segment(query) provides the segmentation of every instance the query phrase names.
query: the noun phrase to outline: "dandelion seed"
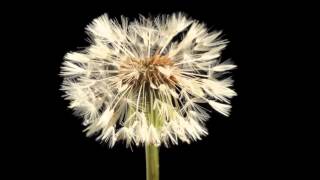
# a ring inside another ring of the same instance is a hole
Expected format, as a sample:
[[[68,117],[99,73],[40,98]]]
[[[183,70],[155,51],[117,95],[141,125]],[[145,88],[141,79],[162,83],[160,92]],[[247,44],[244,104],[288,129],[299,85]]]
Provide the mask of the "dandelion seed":
[[[60,73],[64,78],[62,89],[66,93],[65,98],[70,101],[70,108],[84,118],[85,131],[88,136],[96,136],[98,140],[107,142],[111,147],[118,141],[123,140],[128,148],[131,144],[140,145],[168,146],[171,144],[176,145],[180,142],[189,143],[200,139],[208,134],[204,122],[210,117],[200,104],[205,102],[218,112],[226,116],[230,114],[230,99],[237,94],[231,88],[232,82],[231,78],[219,79],[220,74],[237,67],[229,61],[220,63],[221,51],[226,47],[227,41],[220,38],[221,32],[208,32],[204,24],[186,17],[181,13],[159,17],[154,19],[141,16],[138,20],[129,23],[128,18],[122,17],[120,21],[110,19],[106,14],[94,19],[92,23],[88,25],[86,29],[92,44],[82,51],[67,53]],[[179,33],[185,34],[177,39]]]

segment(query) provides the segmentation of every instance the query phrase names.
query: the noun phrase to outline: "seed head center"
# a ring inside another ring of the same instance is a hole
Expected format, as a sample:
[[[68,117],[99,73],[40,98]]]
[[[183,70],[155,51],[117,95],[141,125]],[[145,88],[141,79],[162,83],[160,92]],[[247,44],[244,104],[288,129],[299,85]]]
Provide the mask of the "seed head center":
[[[156,88],[162,84],[166,84],[170,86],[174,86],[176,82],[176,79],[173,73],[170,72],[174,70],[174,64],[172,60],[167,56],[161,56],[157,54],[151,57],[144,59],[127,59],[123,65],[124,66],[120,66],[120,71],[124,72],[124,76],[125,77],[124,83],[129,83],[135,85],[139,85],[145,83],[151,87]]]

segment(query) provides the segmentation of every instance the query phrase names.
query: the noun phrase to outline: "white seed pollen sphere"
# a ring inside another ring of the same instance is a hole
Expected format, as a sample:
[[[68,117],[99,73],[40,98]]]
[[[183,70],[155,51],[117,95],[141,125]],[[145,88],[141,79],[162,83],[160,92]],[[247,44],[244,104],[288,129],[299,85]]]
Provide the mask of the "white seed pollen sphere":
[[[61,74],[64,78],[62,89],[65,93],[65,98],[70,101],[70,108],[74,109],[76,114],[84,118],[85,131],[88,136],[95,135],[96,139],[108,142],[111,147],[119,140],[124,141],[128,147],[133,144],[138,145],[152,144],[157,146],[164,145],[176,144],[180,141],[189,143],[200,139],[208,133],[204,122],[209,118],[208,111],[200,103],[207,103],[218,112],[226,116],[230,114],[230,98],[237,95],[231,88],[233,82],[226,72],[237,67],[229,61],[221,61],[220,56],[228,41],[220,37],[221,31],[209,32],[204,24],[186,17],[182,12],[170,15],[164,15],[153,18],[142,17],[129,23],[127,18],[121,16],[121,21],[109,19],[106,14],[95,19],[86,29],[90,39],[90,46],[80,51],[67,53],[63,62]]]

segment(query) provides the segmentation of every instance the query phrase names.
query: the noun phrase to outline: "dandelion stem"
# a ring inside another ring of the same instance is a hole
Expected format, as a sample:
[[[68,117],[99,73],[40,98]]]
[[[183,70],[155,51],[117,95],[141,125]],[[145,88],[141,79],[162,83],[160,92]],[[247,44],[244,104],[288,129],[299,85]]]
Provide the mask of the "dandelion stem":
[[[159,180],[159,148],[156,146],[151,144],[147,144],[145,147],[146,161],[146,176],[147,180]]]

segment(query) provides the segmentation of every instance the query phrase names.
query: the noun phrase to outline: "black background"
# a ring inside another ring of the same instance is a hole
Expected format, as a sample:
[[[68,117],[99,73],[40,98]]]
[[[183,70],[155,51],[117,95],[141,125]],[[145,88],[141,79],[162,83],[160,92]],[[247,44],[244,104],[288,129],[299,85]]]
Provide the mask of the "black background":
[[[106,145],[97,142],[92,138],[85,137],[80,118],[73,116],[72,110],[67,109],[68,102],[61,98],[63,93],[59,90],[62,78],[58,76],[65,53],[90,45],[86,40],[87,36],[84,31],[85,26],[95,18],[107,12],[110,18],[118,18],[123,15],[132,19],[137,18],[139,14],[146,15],[170,14],[174,12],[184,12],[193,18],[205,22],[210,29],[223,30],[225,38],[231,41],[222,56],[226,59],[231,58],[239,68],[232,73],[235,81],[235,89],[239,95],[232,100],[233,106],[231,116],[227,118],[213,111],[207,125],[210,134],[202,140],[191,144],[182,144],[168,148],[161,148],[160,161],[160,179],[199,179],[260,178],[285,176],[291,167],[291,163],[297,160],[291,158],[292,152],[286,148],[291,141],[283,131],[281,119],[282,115],[277,106],[287,100],[283,98],[274,103],[269,102],[274,95],[283,93],[280,86],[273,80],[280,77],[276,75],[278,68],[269,63],[270,58],[276,59],[280,58],[279,49],[274,45],[275,37],[287,33],[279,27],[293,19],[285,13],[290,10],[290,5],[282,6],[276,4],[230,3],[196,1],[129,1],[104,1],[104,3],[91,2],[70,4],[62,3],[31,3],[20,13],[18,29],[24,32],[14,33],[19,40],[22,35],[25,39],[19,46],[25,49],[25,52],[11,55],[26,57],[19,62],[17,69],[23,74],[16,77],[12,72],[11,77],[15,79],[19,78],[19,84],[14,81],[7,82],[16,87],[13,92],[19,100],[19,104],[13,103],[9,107],[15,107],[11,113],[17,119],[7,134],[10,138],[7,146],[9,159],[7,167],[16,169],[18,173],[13,175],[29,175],[46,179],[53,177],[61,178],[84,177],[107,179],[145,179],[144,149],[142,147],[127,149],[124,144],[118,143],[112,150]],[[284,63],[279,60],[278,64]]]

